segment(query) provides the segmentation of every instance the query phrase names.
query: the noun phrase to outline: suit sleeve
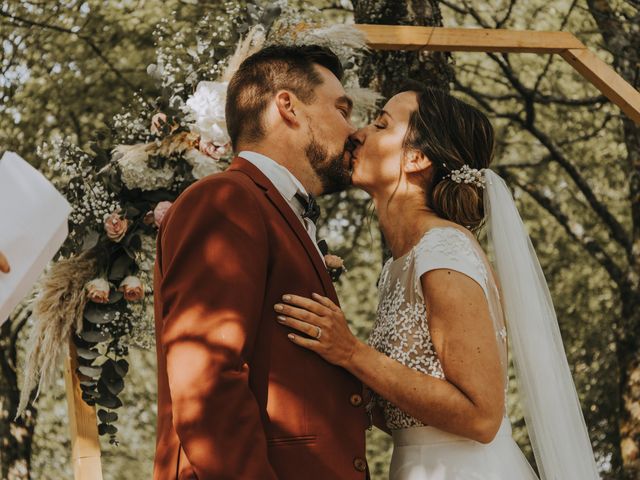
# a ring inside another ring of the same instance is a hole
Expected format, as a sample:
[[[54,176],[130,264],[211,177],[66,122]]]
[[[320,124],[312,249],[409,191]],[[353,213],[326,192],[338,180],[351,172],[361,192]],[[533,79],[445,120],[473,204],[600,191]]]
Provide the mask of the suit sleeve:
[[[163,322],[161,344],[166,360],[174,426],[186,455],[200,480],[231,478],[276,479],[275,474],[268,460],[266,439],[256,400],[249,386],[249,368],[246,360],[251,354],[262,310],[267,273],[267,243],[266,228],[251,191],[227,178],[218,178],[189,189],[173,206],[161,228],[161,259],[162,280],[160,284]]]

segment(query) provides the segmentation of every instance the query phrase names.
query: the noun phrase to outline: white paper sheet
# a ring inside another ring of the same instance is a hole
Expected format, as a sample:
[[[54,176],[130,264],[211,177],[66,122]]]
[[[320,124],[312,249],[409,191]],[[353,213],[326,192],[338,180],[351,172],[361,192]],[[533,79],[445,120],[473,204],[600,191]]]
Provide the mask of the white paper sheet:
[[[48,263],[56,253],[68,235],[67,218],[72,208],[66,200],[42,174],[13,152],[6,152],[0,160],[0,249],[6,256],[12,269],[9,274],[0,273],[0,325],[7,319],[13,310],[28,293]]]

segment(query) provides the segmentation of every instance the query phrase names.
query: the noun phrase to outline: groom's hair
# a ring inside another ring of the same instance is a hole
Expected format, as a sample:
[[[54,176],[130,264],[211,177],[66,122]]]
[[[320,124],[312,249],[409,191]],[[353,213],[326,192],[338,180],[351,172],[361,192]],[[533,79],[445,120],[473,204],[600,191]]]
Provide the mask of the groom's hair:
[[[251,143],[261,140],[266,132],[261,119],[271,98],[280,90],[287,90],[293,93],[305,104],[311,104],[315,99],[315,88],[322,83],[322,79],[315,68],[316,64],[325,67],[341,81],[344,73],[340,60],[330,49],[316,45],[294,46],[273,45],[259,51],[244,60],[230,81],[227,92],[226,107],[226,118],[227,128],[234,151],[240,141]]]

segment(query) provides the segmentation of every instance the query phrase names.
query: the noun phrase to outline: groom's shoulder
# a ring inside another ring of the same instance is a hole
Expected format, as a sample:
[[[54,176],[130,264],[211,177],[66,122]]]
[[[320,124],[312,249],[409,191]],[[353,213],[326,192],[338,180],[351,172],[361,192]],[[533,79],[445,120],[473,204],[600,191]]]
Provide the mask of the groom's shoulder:
[[[173,207],[180,208],[191,208],[198,204],[208,208],[217,207],[229,208],[239,204],[243,204],[247,202],[255,202],[257,197],[256,192],[258,188],[249,178],[236,172],[227,170],[219,173],[213,174],[196,181],[184,190],[178,197],[175,202]]]

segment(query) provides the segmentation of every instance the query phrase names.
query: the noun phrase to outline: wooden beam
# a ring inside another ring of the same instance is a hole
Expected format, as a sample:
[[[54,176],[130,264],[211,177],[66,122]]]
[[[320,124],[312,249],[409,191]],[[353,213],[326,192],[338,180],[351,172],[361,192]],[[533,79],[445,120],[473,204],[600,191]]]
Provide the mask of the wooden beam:
[[[640,92],[628,83],[608,65],[597,57],[594,53],[587,49],[570,49],[561,53],[561,56],[605,95],[636,123],[640,125]]]
[[[69,343],[69,354],[65,360],[64,372],[68,410],[69,425],[71,434],[72,450],[71,458],[73,466],[75,480],[102,480],[100,444],[98,434],[96,413],[95,408],[88,405],[82,400],[79,379],[76,373],[76,369],[78,365],[76,348],[70,338]]]
[[[365,33],[370,48],[380,50],[423,50],[436,51],[503,52],[549,54],[558,53],[583,76],[587,79],[636,123],[640,125],[640,93],[615,72],[611,67],[602,61],[573,35],[567,32],[515,31],[496,29],[471,29],[413,26],[356,24],[356,27]]]
[[[367,42],[371,48],[381,50],[415,50],[424,49],[432,51],[506,52],[535,53],[557,53],[570,48],[586,48],[572,33],[562,32],[519,31],[499,29],[477,29],[407,26],[356,24],[355,26],[367,35]]]

